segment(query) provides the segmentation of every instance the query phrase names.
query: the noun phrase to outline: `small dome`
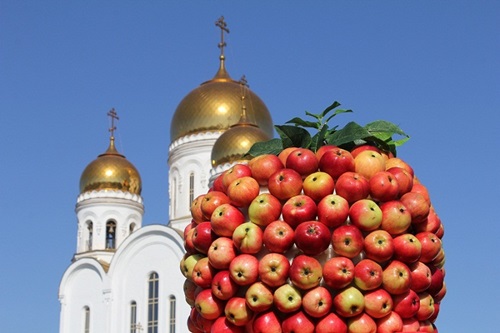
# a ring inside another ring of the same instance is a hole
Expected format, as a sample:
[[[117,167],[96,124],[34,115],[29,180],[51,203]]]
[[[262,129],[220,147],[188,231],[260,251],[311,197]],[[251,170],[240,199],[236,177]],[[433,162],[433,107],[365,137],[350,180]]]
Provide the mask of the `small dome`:
[[[269,111],[263,101],[254,93],[241,83],[231,79],[224,66],[224,57],[221,55],[220,67],[213,79],[203,83],[198,87],[192,91],[181,101],[176,110],[172,119],[170,131],[171,143],[182,136],[207,131],[224,131],[228,129],[239,121],[241,109],[241,101],[242,91],[245,90],[248,103],[248,111],[249,115],[265,133],[272,137],[274,129],[271,116]]]
[[[111,137],[110,144],[106,152],[100,155],[86,167],[81,176],[80,181],[80,193],[96,190],[102,190],[106,189],[122,191],[140,195],[142,186],[139,173],[135,167],[121,154],[116,150],[113,137]]]

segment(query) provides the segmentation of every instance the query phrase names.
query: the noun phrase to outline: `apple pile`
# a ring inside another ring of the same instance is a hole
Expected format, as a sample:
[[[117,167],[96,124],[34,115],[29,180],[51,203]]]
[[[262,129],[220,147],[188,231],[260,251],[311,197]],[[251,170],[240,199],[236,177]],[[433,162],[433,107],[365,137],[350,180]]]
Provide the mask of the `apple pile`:
[[[445,257],[442,245],[443,225],[432,204],[426,187],[419,181],[410,165],[395,155],[395,147],[406,140],[392,140],[392,134],[405,134],[391,123],[377,121],[364,127],[351,123],[342,129],[329,130],[323,119],[340,104],[335,103],[314,118],[320,121],[313,123],[294,118],[290,122],[296,126],[276,126],[281,139],[255,145],[250,152],[253,157],[246,163],[236,164],[218,176],[208,192],[197,197],[191,205],[192,222],[184,229],[186,253],[179,265],[185,278],[184,289],[186,302],[193,308],[186,324],[191,332],[319,332],[437,332],[436,321],[442,300],[446,293],[444,262]],[[303,127],[316,127],[319,134],[309,138]],[[336,110],[335,115],[351,110]]]

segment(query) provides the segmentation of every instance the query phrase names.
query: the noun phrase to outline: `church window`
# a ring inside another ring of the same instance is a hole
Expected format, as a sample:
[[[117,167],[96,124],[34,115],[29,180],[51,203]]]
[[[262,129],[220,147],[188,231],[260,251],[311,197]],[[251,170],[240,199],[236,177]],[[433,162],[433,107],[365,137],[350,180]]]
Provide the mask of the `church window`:
[[[148,284],[148,329],[147,333],[158,333],[158,309],[159,295],[158,290],[159,282],[159,278],[158,273],[154,272],[150,274]]]
[[[129,234],[131,234],[135,231],[136,225],[135,223],[131,223],[129,226]]]
[[[87,242],[87,249],[88,251],[92,250],[93,232],[93,225],[92,221],[88,221],[87,224],[87,233],[88,237]]]
[[[130,307],[130,333],[138,333],[137,329],[139,328],[137,322],[137,303],[134,301],[132,301]]]
[[[84,328],[83,333],[89,333],[90,331],[90,308],[87,306],[85,306],[84,309]]]
[[[174,176],[173,181],[173,183],[170,195],[172,200],[171,201],[171,209],[173,213],[172,216],[176,216],[177,211],[176,206],[177,206],[176,197],[177,197],[176,192],[177,184],[177,180]]]
[[[194,174],[192,171],[189,176],[189,204],[190,206],[194,199]]]
[[[170,310],[169,329],[169,333],[175,333],[176,315],[176,299],[174,295],[170,295],[169,299],[170,303]]]
[[[108,221],[106,224],[106,249],[113,249],[115,248],[116,228],[116,223],[113,221]]]

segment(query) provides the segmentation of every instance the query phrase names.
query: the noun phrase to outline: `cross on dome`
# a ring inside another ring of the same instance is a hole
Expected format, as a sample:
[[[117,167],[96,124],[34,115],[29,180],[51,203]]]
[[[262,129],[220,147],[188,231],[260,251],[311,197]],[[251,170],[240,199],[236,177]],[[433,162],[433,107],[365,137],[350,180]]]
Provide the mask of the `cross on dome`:
[[[118,118],[117,113],[113,107],[107,114],[111,119],[111,128],[110,126],[109,131],[111,134],[111,138],[114,138],[114,132],[116,129],[115,123],[115,119],[118,120],[119,120],[119,116]]]
[[[221,32],[221,41],[218,45],[218,46],[221,50],[221,54],[220,56],[222,60],[224,57],[224,48],[226,45],[225,41],[224,40],[224,32],[228,33],[230,32],[228,28],[227,29],[227,24],[225,21],[223,16],[221,16],[215,23],[216,26],[220,28]]]

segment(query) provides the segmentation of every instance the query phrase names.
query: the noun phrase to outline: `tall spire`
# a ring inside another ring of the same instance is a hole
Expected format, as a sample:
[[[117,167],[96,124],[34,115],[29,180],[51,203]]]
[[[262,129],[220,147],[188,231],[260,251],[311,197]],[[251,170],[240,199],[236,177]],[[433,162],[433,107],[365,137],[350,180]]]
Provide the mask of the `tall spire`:
[[[230,32],[225,21],[223,16],[221,16],[215,23],[216,26],[220,28],[220,41],[218,45],[218,46],[220,50],[220,57],[219,55],[220,62],[220,66],[218,71],[215,76],[215,78],[220,78],[229,79],[230,77],[225,68],[225,60],[224,49],[227,44],[226,43],[224,37],[224,33],[228,33]]]

